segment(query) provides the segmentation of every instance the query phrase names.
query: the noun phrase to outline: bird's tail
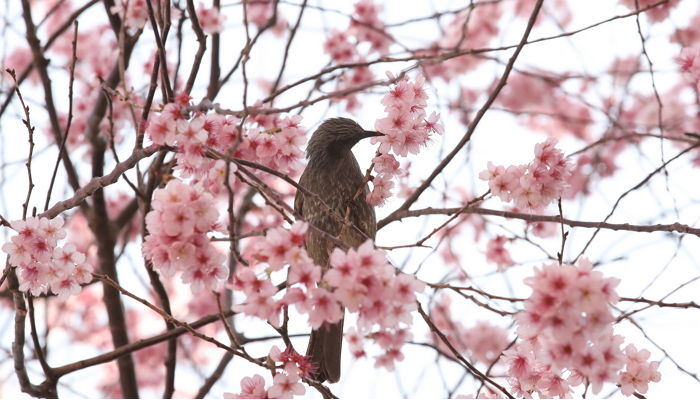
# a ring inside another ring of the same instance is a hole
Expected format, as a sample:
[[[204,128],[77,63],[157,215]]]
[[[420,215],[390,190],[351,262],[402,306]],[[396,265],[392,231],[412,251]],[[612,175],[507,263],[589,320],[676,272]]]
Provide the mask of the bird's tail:
[[[340,379],[341,365],[341,360],[344,318],[337,323],[331,324],[325,323],[319,328],[311,332],[310,338],[307,350],[306,355],[311,357],[311,360],[317,368],[312,378],[320,382],[328,381],[332,383],[336,382]]]

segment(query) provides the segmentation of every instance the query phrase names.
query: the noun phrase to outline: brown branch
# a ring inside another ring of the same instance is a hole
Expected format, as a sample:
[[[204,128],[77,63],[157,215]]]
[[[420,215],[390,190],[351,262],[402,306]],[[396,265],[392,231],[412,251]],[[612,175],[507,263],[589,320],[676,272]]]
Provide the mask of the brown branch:
[[[578,227],[604,229],[619,231],[648,232],[672,232],[685,233],[700,236],[700,229],[691,227],[682,223],[648,225],[620,224],[603,222],[581,221],[563,218],[559,215],[541,215],[507,211],[489,209],[477,207],[470,207],[466,209],[462,207],[448,208],[434,208],[430,207],[425,209],[401,211],[391,215],[378,223],[378,227],[383,227],[394,221],[400,221],[404,218],[421,216],[426,215],[451,215],[460,211],[466,214],[491,215],[506,218],[518,219],[529,222],[546,222],[561,223],[573,227]]]
[[[73,91],[75,74],[75,67],[77,60],[77,46],[78,24],[77,19],[74,23],[74,33],[72,43],[72,56],[70,68],[68,101],[69,101],[67,123],[59,149],[59,152],[53,169],[44,207],[45,212],[48,208],[52,192],[62,155],[64,154],[73,118]]]
[[[34,347],[34,351],[44,374],[48,381],[54,381],[53,372],[46,359],[43,348],[39,340],[34,307],[33,298],[32,294],[27,294],[27,300],[28,312],[30,323],[30,334]]]
[[[132,168],[142,159],[151,155],[159,149],[158,146],[150,146],[150,147],[133,152],[130,157],[117,164],[111,172],[103,176],[93,178],[76,192],[71,198],[61,201],[57,203],[46,211],[38,215],[40,217],[46,217],[50,219],[57,216],[61,213],[77,206],[96,191],[112,184],[116,182],[123,173]]]
[[[460,209],[453,213],[450,218],[449,218],[437,227],[432,230],[429,234],[418,240],[415,244],[395,246],[389,247],[384,247],[384,249],[391,250],[399,248],[410,247],[424,247],[424,242],[431,238],[434,234],[441,230],[445,227],[451,222],[475,204],[480,203],[490,192],[490,190],[482,195],[469,201]]]
[[[163,102],[172,102],[174,98],[173,91],[170,84],[167,67],[167,60],[164,45],[165,36],[161,36],[159,31],[157,21],[156,23],[153,7],[150,1],[146,1],[149,18],[158,50],[158,54],[159,64],[163,67],[160,68],[161,74],[161,81],[166,94]]]
[[[209,97],[210,100],[213,100],[223,86],[228,81],[248,55],[250,50],[255,44],[261,35],[276,24],[277,20],[277,7],[279,0],[273,0],[274,2],[273,14],[263,27],[261,27],[252,39],[249,37],[247,19],[247,5],[248,1],[244,1],[243,6],[244,24],[246,31],[246,44],[239,54],[239,55],[233,66],[219,83],[216,88],[213,97]]]
[[[112,361],[126,354],[132,353],[138,350],[175,338],[189,332],[185,327],[179,327],[165,331],[158,335],[145,339],[138,340],[110,351],[110,352],[62,366],[54,369],[55,375],[59,377],[83,369]],[[211,314],[191,323],[187,324],[191,329],[196,329],[215,322],[219,320],[219,314]],[[234,311],[227,311],[225,315],[234,315]]]
[[[212,47],[210,63],[210,70],[209,83],[207,89],[207,99],[212,99],[215,97],[218,90],[219,80],[221,72],[220,57],[220,34],[215,32],[212,36],[212,40],[211,45]],[[213,0],[213,7],[219,12],[221,7],[220,0]]]
[[[228,365],[233,358],[233,353],[226,352],[222,357],[213,372],[209,376],[198,390],[194,398],[201,399],[205,397],[209,392],[215,383],[222,377],[225,370]]]
[[[258,359],[252,357],[247,354],[243,348],[236,349],[221,342],[212,337],[203,334],[197,331],[187,323],[179,321],[161,309],[150,303],[144,299],[131,293],[109,277],[102,274],[93,274],[94,277],[104,282],[118,291],[122,294],[133,299],[142,304],[177,326],[185,329],[196,337],[231,353],[257,365],[268,368],[265,363]],[[217,313],[215,318],[220,319],[221,314]],[[228,316],[225,312],[223,316]]]
[[[203,31],[197,17],[193,0],[187,0],[187,9],[192,26],[199,44],[197,51],[193,59],[191,70],[184,90],[185,93],[191,93],[195,81],[198,74],[199,68],[206,49],[206,36]],[[165,68],[164,64],[163,68]]]
[[[700,309],[700,304],[695,303],[694,301],[679,303],[671,303],[643,298],[636,298],[622,297],[618,300],[628,302],[645,303],[651,306],[663,307],[678,308],[685,308],[683,309],[693,308]]]
[[[278,74],[271,89],[271,93],[274,93],[278,87],[281,81],[288,60],[290,47],[295,37],[297,31],[299,27],[307,5],[308,0],[303,0],[296,22],[294,26],[291,30],[290,34],[285,47],[284,54],[282,60],[282,64]]]
[[[49,76],[47,67],[49,62],[44,56],[44,51],[37,36],[36,28],[32,19],[31,11],[31,7],[28,0],[22,0],[22,12],[26,30],[26,37],[32,52],[34,66],[39,74],[43,87],[45,107],[49,115],[49,119],[55,143],[61,143],[62,137],[58,115],[55,106],[51,80]],[[62,156],[68,180],[68,182],[74,190],[78,190],[80,186],[79,179],[76,171],[68,154],[64,152]]]
[[[497,300],[501,300],[515,303],[516,302],[522,302],[527,299],[521,298],[517,298],[500,296],[491,294],[482,290],[475,288],[471,286],[457,286],[446,284],[435,283],[431,283],[425,282],[429,287],[436,289],[448,289],[453,290],[458,292],[465,291],[470,291],[481,295],[490,299]]]
[[[28,182],[28,188],[26,197],[22,207],[23,207],[22,219],[25,220],[28,212],[29,203],[34,186],[31,166],[34,147],[34,143],[33,136],[35,128],[31,124],[29,107],[25,103],[17,83],[15,71],[10,69],[5,70],[11,75],[15,83],[15,91],[20,101],[24,114],[24,119],[22,121],[28,132],[28,138],[29,148],[27,160],[25,164],[27,170]]]
[[[96,240],[98,269],[112,282],[118,282],[115,253],[116,238],[107,211],[104,189],[100,187],[93,194],[93,213],[87,217],[90,228]],[[112,341],[115,348],[126,345],[130,343],[129,332],[127,327],[125,311],[118,290],[103,280],[103,301],[106,307]],[[116,360],[119,371],[119,380],[122,391],[121,395],[127,398],[138,398],[138,384],[136,376],[135,366],[132,354],[126,354]],[[100,173],[104,165],[104,142],[100,141],[100,145],[93,146],[93,176]]]
[[[643,54],[648,64],[648,68],[654,96],[658,106],[657,113],[657,121],[659,132],[662,137],[664,136],[663,121],[663,105],[656,84],[654,72],[653,63],[647,51],[646,44],[646,40],[642,32],[639,13],[637,14],[635,19],[637,30],[640,40]],[[664,145],[663,140],[660,143],[660,148],[661,160],[664,161]],[[639,10],[639,0],[634,0],[635,9]]]
[[[9,263],[6,263],[6,269],[9,269],[8,278],[8,285],[9,289],[12,294],[13,303],[15,311],[14,338],[12,345],[12,356],[14,363],[14,370],[22,391],[34,397],[46,397],[57,398],[55,376],[46,376],[46,381],[39,385],[32,384],[27,372],[25,361],[24,347],[25,341],[25,323],[27,312],[27,308],[24,299],[24,293],[19,290],[19,283],[14,269],[11,269]]]

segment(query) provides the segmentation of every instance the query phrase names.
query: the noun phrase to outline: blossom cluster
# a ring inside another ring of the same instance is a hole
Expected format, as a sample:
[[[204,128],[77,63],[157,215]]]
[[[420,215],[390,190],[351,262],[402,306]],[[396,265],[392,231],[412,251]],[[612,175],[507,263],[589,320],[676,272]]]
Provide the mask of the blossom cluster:
[[[680,3],[680,0],[670,0],[666,2],[661,2],[654,0],[619,0],[623,5],[632,10],[643,9],[649,8],[644,13],[651,22],[660,22],[668,18],[672,9]]]
[[[509,111],[518,115],[518,120],[523,120],[525,125],[532,130],[542,132],[549,136],[556,137],[571,135],[579,139],[588,140],[592,128],[593,116],[588,106],[577,99],[572,99],[564,88],[565,79],[559,75],[538,71],[534,73],[514,73],[509,76],[508,84],[497,98],[496,102]],[[575,89],[582,94],[586,93],[588,86],[584,83]]]
[[[492,193],[505,201],[513,201],[518,208],[533,210],[540,210],[564,194],[568,186],[568,179],[572,174],[572,169],[561,151],[555,147],[557,141],[551,138],[535,146],[535,158],[530,164],[505,167],[489,162],[487,170],[482,171],[479,175],[479,179],[486,180]]]
[[[223,25],[226,19],[226,16],[222,14],[218,8],[214,7],[207,8],[201,1],[196,11],[197,14],[197,18],[202,29],[205,33],[212,34],[223,32],[224,27]]]
[[[235,311],[266,320],[273,326],[280,326],[280,314],[283,306],[293,304],[299,309],[309,313],[310,324],[316,329],[324,322],[337,322],[342,316],[341,309],[326,290],[315,287],[322,275],[321,268],[313,263],[303,247],[308,224],[304,222],[296,222],[290,229],[279,227],[270,229],[262,240],[256,242],[246,251],[256,263],[250,267],[238,269],[233,279],[232,289],[242,293],[246,296],[245,302],[234,306]],[[283,298],[276,300],[273,296],[278,293],[278,289],[269,278],[270,273],[281,270],[285,265],[289,265],[287,280],[288,289]],[[264,266],[266,275],[259,278],[253,270],[259,266]]]
[[[307,315],[309,324],[316,330],[325,323],[337,323],[344,315],[343,307],[358,316],[357,329],[351,329],[346,337],[355,356],[364,356],[363,337],[370,337],[384,352],[376,358],[377,364],[392,368],[394,361],[403,359],[400,348],[411,337],[406,327],[410,325],[412,320],[410,313],[416,309],[416,294],[423,290],[424,284],[411,275],[397,273],[381,251],[374,248],[370,239],[357,248],[346,251],[337,248],[332,252],[329,262],[331,268],[324,274],[319,266],[315,265],[302,246],[308,224],[298,221],[290,229],[280,228],[270,229],[263,240],[256,243],[250,251],[253,259],[265,266],[266,276],[257,276],[253,268],[241,268],[236,272],[231,287],[246,296],[245,302],[234,306],[235,311],[266,320],[273,326],[280,326],[281,309],[286,306],[294,306],[299,313]],[[280,298],[275,298],[278,289],[267,276],[280,269],[289,264],[286,293]]]
[[[368,55],[372,53],[386,54],[392,42],[391,37],[384,33],[385,26],[379,17],[382,7],[374,4],[373,0],[361,0],[354,4],[354,9],[349,26],[344,30],[332,29],[324,44],[324,49],[335,63],[364,63]],[[358,88],[365,84],[372,82],[374,75],[367,66],[359,66],[340,76],[336,89],[339,92]],[[332,102],[346,101],[345,106],[348,111],[356,110],[360,104],[355,93],[342,96],[336,96],[332,98]],[[358,47],[361,43],[370,43],[370,49],[366,52],[362,52]]]
[[[407,328],[412,324],[411,312],[417,309],[416,295],[424,290],[424,283],[416,279],[413,275],[397,273],[382,251],[374,248],[372,242],[368,240],[356,249],[351,249],[346,252],[339,249],[333,251],[330,258],[331,269],[325,274],[324,279],[327,285],[334,290],[333,295],[347,310],[358,314],[357,331],[353,332],[357,338],[361,335],[372,338],[377,345],[382,349],[383,353],[375,358],[375,364],[392,370],[395,361],[400,361],[404,358],[401,349],[403,345],[411,336]],[[349,336],[350,348],[354,355],[363,353],[358,341]]]
[[[256,0],[258,1],[244,3],[247,10],[247,19],[260,29],[267,25],[274,16],[275,18],[275,25],[271,27],[271,32],[277,36],[281,36],[284,32],[288,24],[287,20],[281,14],[278,4],[272,0]]]
[[[138,30],[144,27],[149,18],[148,11],[148,7],[146,2],[151,0],[117,0],[110,9],[110,12],[120,17],[124,22],[125,26],[134,31]]]
[[[64,221],[60,216],[50,220],[44,217],[30,217],[24,220],[12,221],[11,226],[18,234],[11,236],[10,241],[2,245],[2,250],[9,255],[9,263],[16,267],[20,291],[30,292],[34,297],[51,292],[63,300],[80,292],[80,285],[90,282],[92,278],[92,268],[86,261],[85,254],[78,251],[72,243],[68,243],[63,246],[58,246],[58,241],[66,238],[66,232],[63,227]]]
[[[656,369],[659,363],[647,363],[648,352],[636,353],[634,346],[629,346],[625,355],[620,347],[625,338],[613,333],[614,318],[610,308],[618,299],[615,289],[620,280],[613,278],[605,278],[601,272],[592,270],[591,263],[582,259],[577,265],[546,265],[535,270],[535,275],[524,280],[534,291],[525,302],[525,309],[516,315],[517,332],[521,340],[514,348],[504,352],[503,359],[508,367],[509,381],[517,395],[529,395],[536,392],[542,397],[567,397],[572,387],[588,381],[594,394],[598,393],[606,381],[626,385],[625,394],[629,394],[631,386],[644,394],[648,381],[657,381],[661,378]],[[628,372],[620,372],[626,363]],[[570,374],[565,378],[561,375],[567,370]]]
[[[437,328],[441,331],[460,354],[468,354],[471,359],[489,365],[496,360],[509,343],[507,332],[504,328],[496,326],[486,321],[479,321],[473,326],[468,328],[459,321],[453,319],[451,315],[450,298],[446,296],[441,296],[431,309],[431,319]],[[430,338],[436,346],[447,354],[451,354],[450,350],[438,336],[432,333]]]
[[[226,256],[216,249],[208,238],[206,234],[219,228],[217,221],[219,215],[212,195],[204,191],[197,185],[191,186],[176,179],[171,179],[164,188],[155,190],[152,205],[153,209],[146,215],[146,226],[149,232],[143,244],[143,254],[163,276],[169,277],[178,272],[182,272],[182,281],[190,285],[193,293],[197,293],[204,289],[217,290],[222,282],[228,277],[228,269],[225,263]]]
[[[625,349],[626,369],[618,373],[618,384],[620,385],[622,394],[628,396],[632,395],[636,391],[643,394],[647,392],[649,382],[660,382],[661,376],[658,370],[659,362],[655,361],[648,361],[651,354],[648,350],[644,350],[638,351],[633,344],[628,344]]]
[[[489,44],[500,32],[501,25],[499,22],[503,14],[503,4],[499,2],[484,2],[473,8],[465,9],[454,17],[444,29],[444,32],[434,44],[435,49],[465,50],[472,49],[486,48]],[[427,66],[426,71],[431,76],[440,77],[448,82],[460,75],[477,67],[484,59],[470,55],[462,55]],[[438,50],[433,53],[438,55]]]
[[[361,0],[354,4],[354,13],[348,31],[356,37],[358,42],[368,42],[371,46],[371,51],[375,51],[383,55],[387,54],[392,41],[389,35],[384,32],[385,25],[378,16],[383,7],[379,5],[375,5],[373,0]]]
[[[419,75],[413,81],[405,77],[397,81],[395,85],[380,101],[385,107],[386,116],[376,121],[375,129],[385,135],[371,139],[373,143],[380,143],[378,154],[372,161],[378,174],[373,179],[373,189],[366,199],[373,205],[380,205],[390,196],[394,177],[399,174],[399,164],[394,155],[406,157],[408,153],[417,154],[422,146],[426,144],[433,133],[443,134],[443,127],[438,121],[440,115],[434,112],[428,117],[426,111],[428,96],[424,88],[425,80],[423,76]],[[390,79],[394,79],[394,75],[388,74]]]
[[[385,26],[379,17],[382,7],[374,4],[373,0],[361,0],[354,4],[354,12],[352,16],[351,22],[346,30],[333,29],[330,35],[324,44],[324,49],[331,57],[336,62],[340,63],[357,61],[361,58],[357,49],[359,43],[366,42],[371,45],[370,52],[377,52],[383,55],[387,53],[391,42],[390,37],[383,33]]]
[[[252,377],[244,377],[241,381],[241,389],[240,393],[224,393],[224,398],[253,398],[257,399],[274,398],[279,398],[284,399],[305,394],[305,388],[301,382],[302,377],[309,378],[314,371],[314,367],[310,361],[310,357],[301,355],[292,348],[289,348],[284,351],[280,351],[277,346],[273,346],[268,356],[268,361],[274,362],[273,383],[269,388],[265,388],[266,383],[263,377],[257,374]]]
[[[146,133],[154,144],[171,146],[177,149],[177,168],[181,173],[183,178],[192,177],[206,182],[209,192],[218,193],[223,184],[226,166],[225,160],[214,160],[207,156],[208,148],[213,149],[223,154],[227,154],[238,136],[240,121],[235,117],[216,114],[196,115],[188,120],[183,113],[182,108],[190,104],[190,96],[181,94],[176,101],[165,106],[161,112],[154,115],[149,121]],[[286,174],[294,174],[300,170],[303,154],[301,147],[305,142],[305,131],[300,127],[301,116],[282,117],[278,116],[255,115],[250,118],[254,123],[244,128],[242,139],[236,149],[234,157],[247,159],[264,165]],[[232,174],[236,169],[236,165],[230,162],[229,170]]]
[[[677,63],[681,72],[685,75],[686,79],[694,85],[698,90],[700,83],[700,51],[696,48],[684,47],[676,58]]]
[[[486,257],[488,261],[496,264],[498,272],[504,271],[506,267],[514,265],[514,262],[509,252],[505,247],[505,245],[509,239],[501,235],[497,235],[497,236],[489,240],[486,250]]]

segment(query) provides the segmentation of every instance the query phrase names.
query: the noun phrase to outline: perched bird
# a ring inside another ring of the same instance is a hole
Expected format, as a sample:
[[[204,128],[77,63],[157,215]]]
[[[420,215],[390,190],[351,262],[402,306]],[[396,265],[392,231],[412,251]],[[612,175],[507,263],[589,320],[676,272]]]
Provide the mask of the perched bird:
[[[314,195],[297,191],[294,208],[309,224],[328,234],[326,235],[313,229],[309,229],[306,241],[306,250],[315,263],[323,268],[324,272],[329,269],[329,255],[338,244],[329,236],[337,238],[355,249],[369,238],[374,240],[376,232],[376,218],[374,208],[366,200],[368,188],[358,163],[351,150],[354,145],[364,138],[383,135],[377,132],[364,130],[359,124],[349,118],[332,118],[323,122],[313,134],[307,146],[306,155],[308,163],[298,183]],[[343,335],[343,319],[334,324],[326,323],[312,332],[306,354],[317,367],[315,379],[321,381],[337,382],[340,377],[341,352]],[[349,224],[345,224],[346,214]]]

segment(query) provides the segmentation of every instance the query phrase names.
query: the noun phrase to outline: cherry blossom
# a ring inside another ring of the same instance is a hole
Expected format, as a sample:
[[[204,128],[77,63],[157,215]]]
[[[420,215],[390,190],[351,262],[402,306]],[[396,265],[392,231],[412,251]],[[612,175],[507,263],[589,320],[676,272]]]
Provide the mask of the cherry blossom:
[[[151,0],[117,0],[114,5],[110,10],[111,12],[120,16],[124,21],[125,25],[134,31],[143,28],[148,20],[148,10],[146,2]]]
[[[672,0],[659,4],[659,2],[652,0],[620,0],[620,2],[631,10],[644,9],[653,5],[655,6],[650,8],[644,13],[651,22],[660,22],[668,18],[671,10],[679,4],[680,0]]]
[[[273,33],[278,36],[282,35],[287,25],[287,22],[281,13],[276,3],[271,0],[261,0],[253,2],[246,3],[248,20],[254,24],[259,28],[266,26],[272,17],[276,15],[276,22],[272,29]]]
[[[92,267],[86,263],[86,255],[76,250],[76,246],[71,243],[67,243],[63,246],[59,246],[58,242],[66,237],[66,231],[63,227],[65,221],[60,217],[50,219],[43,217],[30,217],[25,220],[16,220],[11,223],[11,228],[18,233],[10,237],[10,241],[2,245],[2,250],[9,255],[9,263],[16,267],[20,290],[28,292],[35,296],[50,292],[58,296],[59,300],[64,301],[70,296],[79,294],[81,290],[81,284],[86,284],[92,280]]]
[[[480,173],[478,178],[488,181],[491,192],[505,201],[513,201],[518,208],[537,211],[542,209],[553,201],[563,196],[568,188],[568,180],[572,173],[572,169],[562,152],[555,147],[557,140],[550,139],[535,146],[535,160],[527,165],[511,166],[507,168],[489,163],[488,168]]]
[[[700,50],[693,48],[684,47],[675,60],[681,72],[683,73],[687,80],[695,85],[697,85],[700,80]]]
[[[146,215],[146,226],[150,234],[145,239],[143,249],[144,255],[152,262],[155,269],[165,276],[171,276],[176,272],[182,272],[182,280],[189,285],[194,293],[207,289],[216,291],[228,275],[225,258],[212,244],[206,236],[209,232],[218,229],[218,215],[212,195],[202,191],[198,185],[191,186],[174,178],[162,189],[157,189],[154,193],[153,209]]]
[[[383,22],[379,19],[379,14],[382,10],[382,6],[375,5],[373,0],[361,0],[354,4],[355,13],[348,30],[354,34],[359,42],[369,42],[371,46],[371,50],[379,53],[383,55],[387,53],[389,46],[392,42],[391,38],[387,35],[383,33],[385,27]]]
[[[497,271],[503,271],[507,267],[515,264],[508,251],[505,246],[508,240],[506,237],[499,235],[487,242],[486,257],[489,262],[497,263]]]
[[[659,363],[647,363],[648,351],[637,352],[636,347],[630,344],[625,351],[627,362],[620,347],[625,338],[613,333],[614,318],[610,308],[618,299],[615,288],[620,281],[614,278],[605,278],[601,272],[593,270],[589,262],[583,259],[576,265],[546,265],[541,268],[535,268],[535,275],[524,280],[534,291],[524,304],[526,308],[515,316],[520,341],[514,348],[504,352],[502,360],[508,368],[509,382],[517,394],[528,396],[536,391],[542,397],[565,397],[569,395],[570,387],[579,385],[585,380],[589,383],[594,394],[599,393],[605,383],[619,383],[623,388],[623,394],[629,395],[636,389],[645,390],[649,381],[657,381],[661,378],[656,371]],[[568,377],[564,377],[564,371],[569,371]],[[625,364],[627,371],[620,371]]]
[[[350,42],[349,36],[347,32],[344,32],[334,28],[324,44],[324,49],[331,57],[335,62],[340,63],[349,62],[354,60],[358,56],[356,48],[354,44]]]
[[[423,146],[427,144],[433,133],[441,134],[444,130],[438,122],[440,116],[434,112],[426,118],[427,94],[424,89],[425,79],[420,75],[412,81],[405,77],[397,81],[393,89],[382,98],[381,102],[385,107],[387,115],[375,122],[375,129],[384,135],[377,138],[372,138],[372,143],[380,143],[377,156],[373,159],[373,163],[377,168],[378,175],[372,179],[373,189],[367,198],[371,205],[380,205],[391,196],[391,189],[393,185],[393,179],[399,172],[398,168],[399,164],[391,153],[404,157],[409,153],[417,154]],[[388,74],[389,78],[394,79],[393,75]]]
[[[304,386],[300,383],[300,379],[299,375],[293,373],[291,374],[279,373],[274,376],[272,385],[268,390],[268,396],[271,398],[281,398],[283,399],[292,398],[297,395],[302,395],[306,392]]]
[[[400,351],[404,343],[410,339],[410,332],[404,328],[412,324],[410,313],[416,309],[416,295],[424,290],[425,285],[413,276],[401,273],[397,274],[382,252],[373,248],[372,242],[368,240],[356,249],[351,249],[346,252],[336,248],[331,254],[330,261],[331,268],[323,278],[330,288],[334,289],[333,295],[347,310],[358,314],[358,331],[354,335],[353,353],[357,356],[364,355],[364,351],[358,351],[362,347],[357,343],[360,335],[370,334],[375,343],[382,349],[383,353],[376,357],[376,364],[391,370],[395,361],[401,360],[403,356]]]
[[[630,396],[636,391],[642,394],[647,392],[649,382],[659,382],[661,376],[658,370],[659,363],[655,361],[651,362],[647,361],[650,356],[650,352],[646,350],[638,351],[633,344],[629,344],[625,349],[626,367],[625,371],[619,372],[618,382],[621,387],[621,391],[623,395]]]
[[[265,381],[263,377],[257,374],[256,374],[251,377],[245,377],[240,381],[241,392],[237,394],[229,393],[224,393],[223,398],[245,399],[264,399],[268,398],[268,394],[265,388]]]
[[[241,380],[241,389],[240,393],[224,393],[224,398],[292,398],[295,396],[305,394],[306,390],[301,381],[301,376],[308,376],[312,371],[312,367],[308,357],[299,355],[297,352],[290,348],[282,352],[274,345],[270,351],[268,358],[272,361],[283,364],[274,371],[272,384],[269,388],[265,389],[265,381],[263,377],[257,374],[251,377],[246,377]]]
[[[490,364],[497,359],[502,351],[507,347],[509,342],[508,335],[505,329],[492,324],[486,321],[477,321],[472,327],[467,327],[460,321],[455,319],[450,310],[451,300],[447,295],[441,295],[431,308],[431,317],[434,323],[447,338],[450,343],[461,353],[466,353],[474,360],[486,364]],[[437,335],[431,333],[430,337],[433,343],[440,349],[449,354],[451,351]]]
[[[206,33],[211,34],[219,33],[223,31],[224,27],[223,25],[226,19],[226,16],[220,13],[220,10],[214,7],[208,9],[201,1],[196,11],[197,13],[197,18],[203,31]]]
[[[270,351],[269,358],[276,362],[281,363],[284,371],[289,374],[296,374],[305,378],[310,378],[315,371],[316,367],[311,360],[311,356],[306,356],[299,354],[294,348],[289,347],[284,351],[280,351],[277,346],[273,346]]]

